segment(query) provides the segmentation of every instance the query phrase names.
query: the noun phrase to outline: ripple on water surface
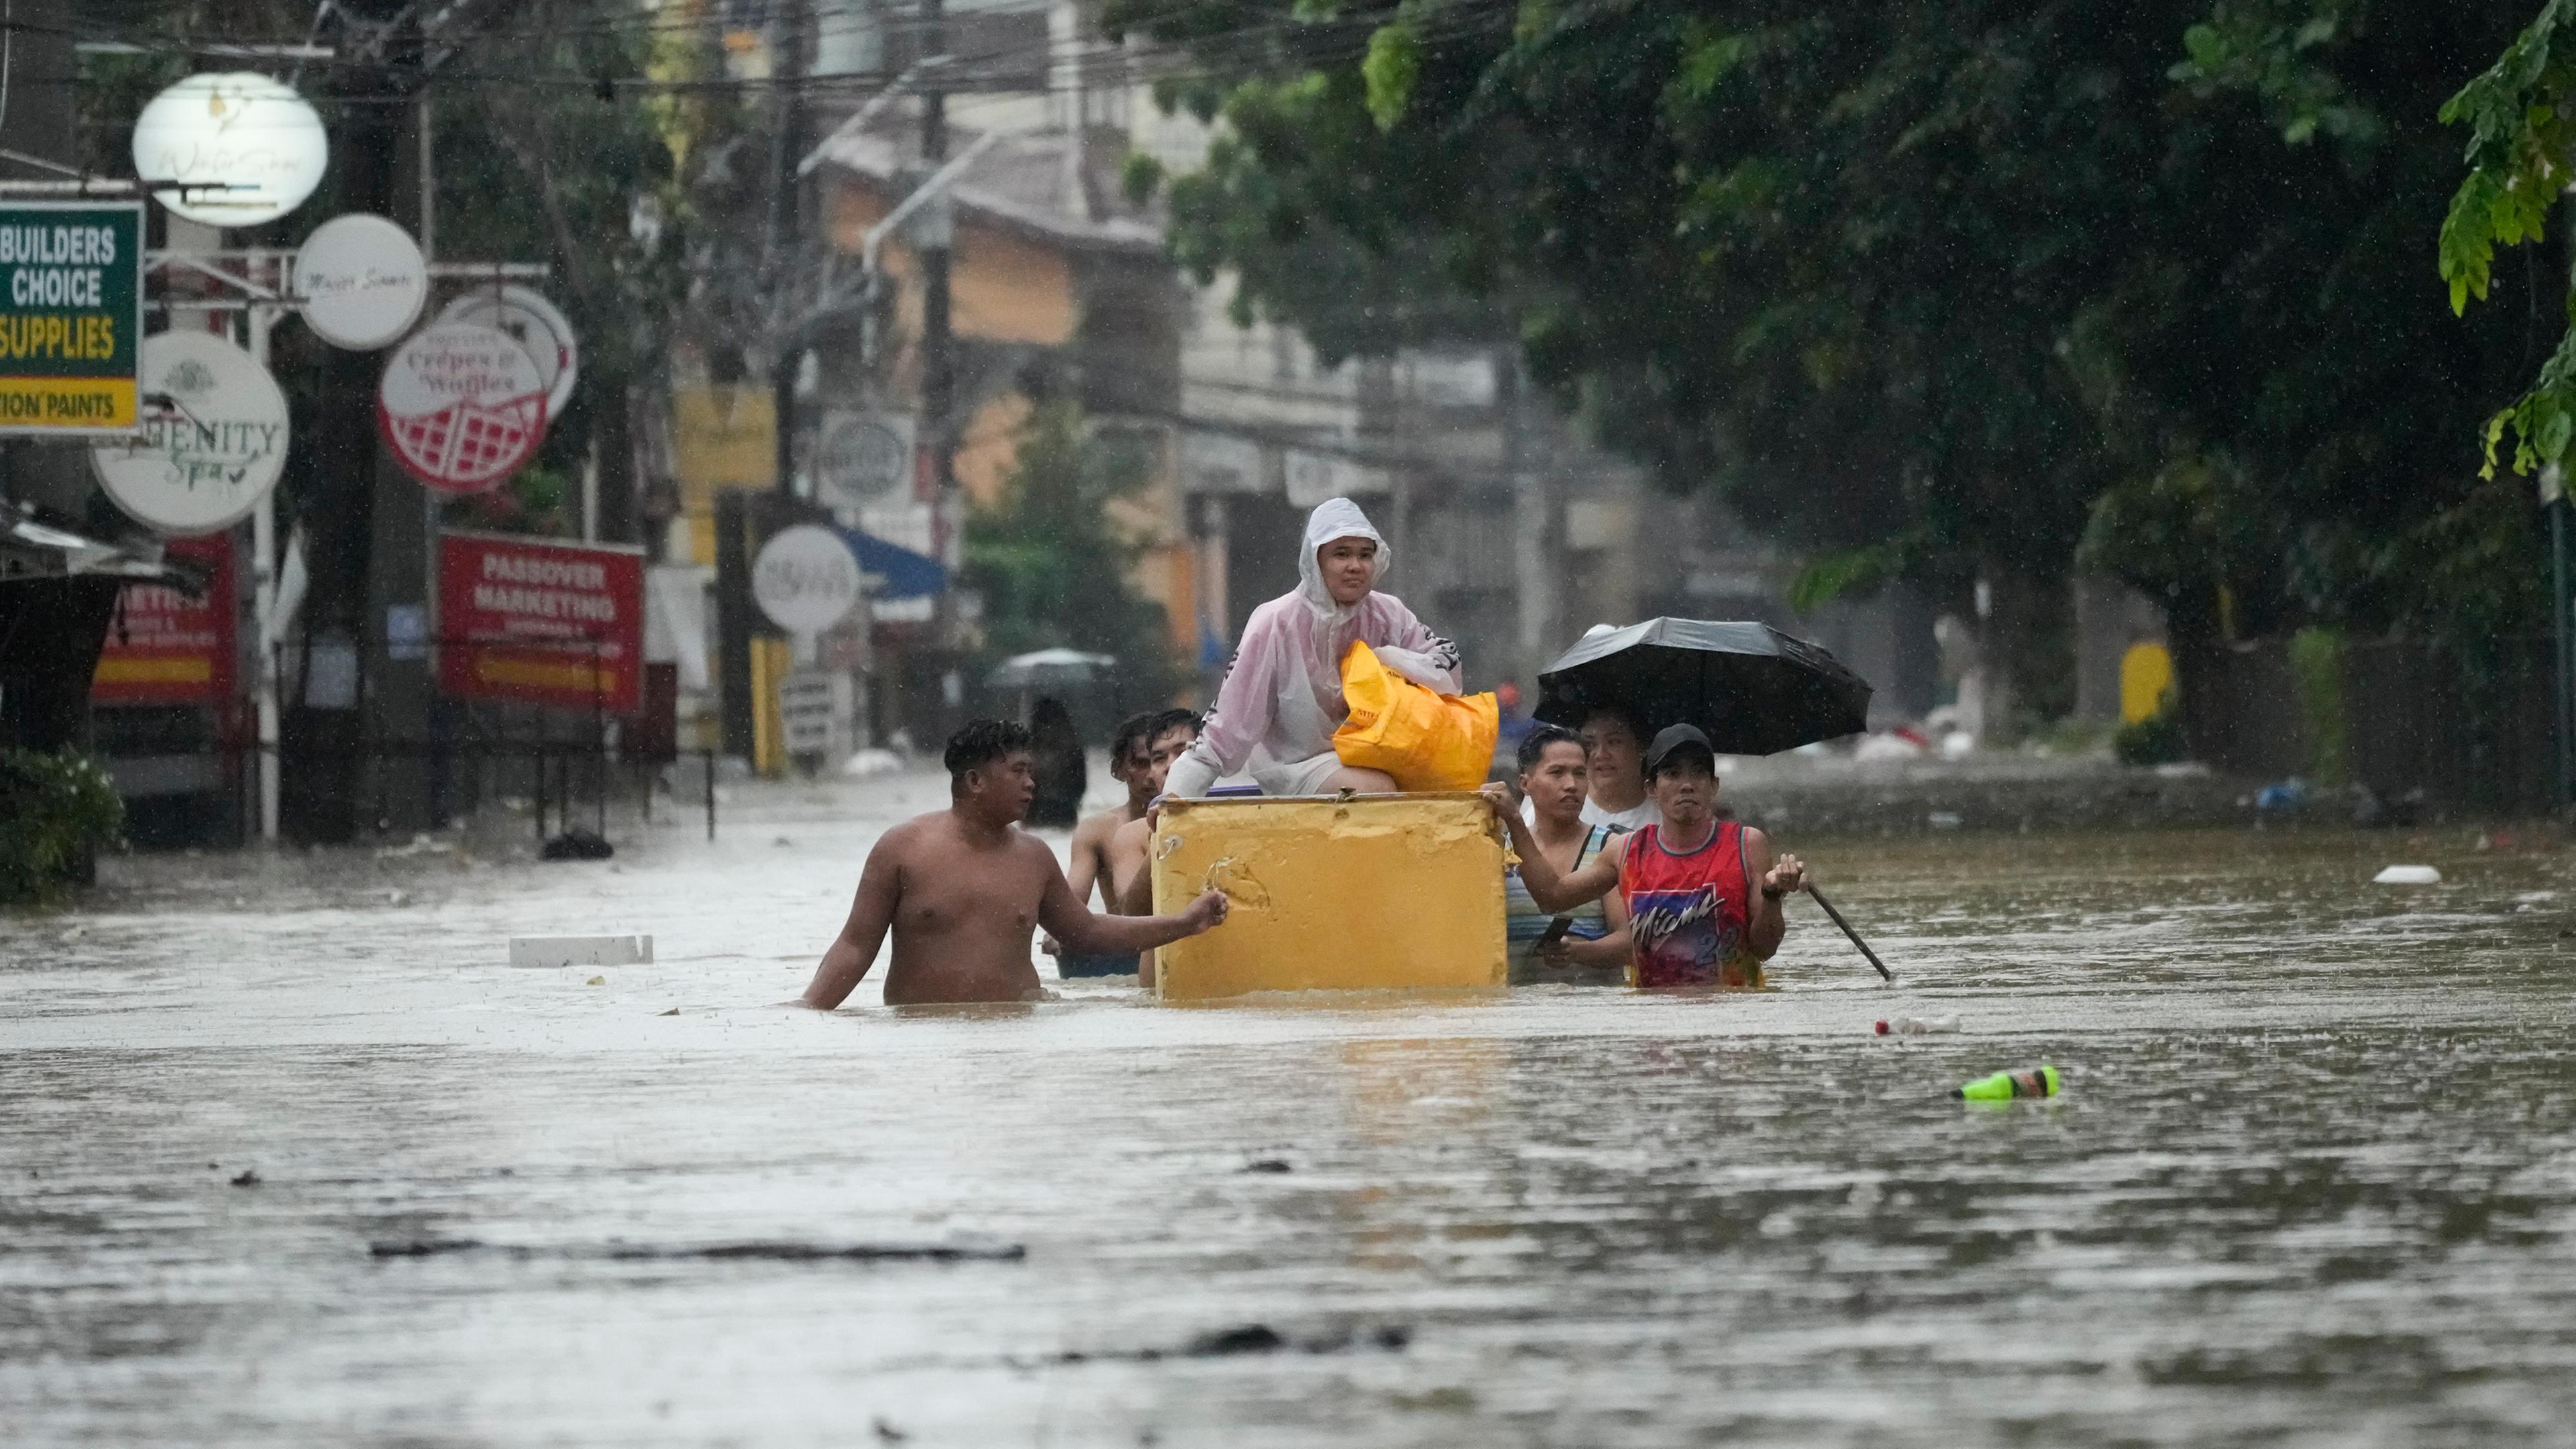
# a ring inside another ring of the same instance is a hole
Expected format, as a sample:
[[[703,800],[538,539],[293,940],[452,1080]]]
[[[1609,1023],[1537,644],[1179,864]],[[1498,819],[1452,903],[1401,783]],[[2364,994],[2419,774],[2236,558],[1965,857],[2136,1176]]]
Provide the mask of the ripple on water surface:
[[[782,1012],[842,907],[865,832],[800,822],[813,856],[665,849],[579,885],[599,924],[656,928],[665,962],[589,976],[498,967],[494,941],[560,908],[561,876],[434,892],[407,910],[332,899],[283,913],[116,910],[2,929],[0,1406],[26,1443],[851,1443],[877,1421],[919,1443],[1450,1445],[2567,1442],[2576,1413],[2576,1023],[2557,854],[2440,857],[2451,884],[2406,895],[2364,885],[2385,844],[2338,837],[2169,836],[1813,845],[1843,907],[1905,976],[1893,992],[1805,915],[1766,995],[1684,1001],[1546,987],[1495,998],[1347,998],[1180,1011],[1140,1005],[1117,983],[1068,983],[1062,1002],[994,1013]],[[2046,1058],[2070,1074],[2065,1098],[1981,1111],[1942,1095],[1962,1078]],[[1871,1017],[1960,1013],[1963,1036],[1873,1039]]]

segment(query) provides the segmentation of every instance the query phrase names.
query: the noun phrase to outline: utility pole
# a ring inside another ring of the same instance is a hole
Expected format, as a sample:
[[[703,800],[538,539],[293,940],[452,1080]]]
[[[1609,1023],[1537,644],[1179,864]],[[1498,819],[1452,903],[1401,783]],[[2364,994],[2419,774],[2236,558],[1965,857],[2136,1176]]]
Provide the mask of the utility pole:
[[[773,93],[772,184],[767,264],[775,341],[771,350],[774,427],[774,485],[781,494],[794,494],[796,382],[805,352],[795,282],[800,272],[794,261],[802,252],[798,235],[802,117],[800,92],[804,73],[805,7],[797,0],[778,0],[771,43],[771,81]]]
[[[400,829],[425,826],[429,797],[426,760],[410,756],[381,762],[377,792],[368,791],[370,744],[386,736],[416,741],[426,730],[431,689],[425,658],[390,658],[385,627],[388,609],[426,607],[428,524],[417,487],[381,452],[373,424],[379,355],[333,349],[325,362],[311,450],[321,490],[304,515],[308,552],[306,693],[290,707],[285,748],[300,756],[287,778],[295,782],[301,835],[324,841],[345,841],[375,819],[360,803],[381,797],[385,822]],[[337,110],[332,160],[343,205],[417,227],[419,148],[404,145],[416,108],[385,103],[389,96],[408,97],[420,81],[421,37],[407,7],[388,0],[352,0],[341,8],[352,22],[331,87],[348,102]]]
[[[955,374],[951,284],[952,227],[944,198],[929,203],[937,209],[920,226],[918,252],[924,280],[923,321],[922,426],[931,447],[933,502],[933,540],[943,564],[954,566],[958,528],[954,473],[956,428],[953,421]],[[935,171],[947,158],[945,60],[947,49],[943,0],[922,0],[924,58],[920,141],[925,171]],[[944,620],[954,621],[949,595],[941,596]]]

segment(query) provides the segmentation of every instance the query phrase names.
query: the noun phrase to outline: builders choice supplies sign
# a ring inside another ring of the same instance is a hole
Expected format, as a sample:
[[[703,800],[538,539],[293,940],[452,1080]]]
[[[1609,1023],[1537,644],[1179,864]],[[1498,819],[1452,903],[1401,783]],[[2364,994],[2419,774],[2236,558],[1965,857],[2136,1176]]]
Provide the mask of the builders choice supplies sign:
[[[143,260],[141,203],[0,203],[0,435],[69,436],[125,433],[136,427]]]
[[[441,535],[438,586],[438,652],[440,687],[451,696],[489,698],[574,709],[630,714],[639,708],[643,641],[643,550],[471,533]]]

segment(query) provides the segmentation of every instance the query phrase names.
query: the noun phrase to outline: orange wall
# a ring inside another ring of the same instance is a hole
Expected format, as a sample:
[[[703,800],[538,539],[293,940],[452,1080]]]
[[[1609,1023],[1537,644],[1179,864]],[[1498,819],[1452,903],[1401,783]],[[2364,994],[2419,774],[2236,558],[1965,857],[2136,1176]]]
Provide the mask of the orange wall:
[[[1059,251],[961,215],[957,225],[951,265],[952,324],[957,334],[986,340],[1056,346],[1072,341],[1078,316],[1072,267]],[[830,224],[834,249],[854,259],[861,253],[864,233],[890,209],[883,195],[864,182],[845,179],[831,191]],[[910,337],[919,335],[918,258],[898,237],[890,238],[879,255],[882,267],[902,285],[899,324]]]

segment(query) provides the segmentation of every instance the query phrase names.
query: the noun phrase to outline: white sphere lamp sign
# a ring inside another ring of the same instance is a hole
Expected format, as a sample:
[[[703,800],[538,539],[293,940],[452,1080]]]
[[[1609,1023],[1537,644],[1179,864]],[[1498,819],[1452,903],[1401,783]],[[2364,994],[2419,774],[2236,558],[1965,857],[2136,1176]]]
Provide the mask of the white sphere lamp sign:
[[[560,417],[571,401],[578,374],[579,348],[570,320],[543,294],[517,284],[496,287],[477,286],[448,303],[439,314],[439,321],[472,323],[490,327],[512,336],[526,349],[547,381],[549,417]]]
[[[212,334],[176,330],[147,336],[140,347],[138,437],[92,448],[92,468],[103,489],[123,511],[164,536],[185,537],[217,533],[247,517],[276,484],[287,455],[289,435],[288,403],[275,381],[247,352]]]
[[[327,134],[317,113],[296,91],[271,77],[253,72],[205,73],[179,81],[156,95],[137,117],[131,148],[138,178],[155,186],[154,197],[179,217],[218,227],[249,227],[277,219],[301,204],[322,181],[328,156]]]
[[[755,600],[770,621],[799,638],[818,635],[847,617],[861,600],[865,578],[849,545],[832,530],[809,524],[790,527],[771,537],[760,550],[753,566],[752,589]]]
[[[491,327],[441,322],[414,334],[391,354],[379,387],[378,430],[403,467],[427,487],[455,494],[490,491],[527,462],[542,441],[547,419],[545,383],[534,361],[515,340]]]
[[[403,228],[382,216],[350,212],[318,226],[297,253],[293,284],[307,325],[325,341],[344,349],[365,351],[385,347],[408,332],[421,313],[429,291],[427,268],[419,247]]]

